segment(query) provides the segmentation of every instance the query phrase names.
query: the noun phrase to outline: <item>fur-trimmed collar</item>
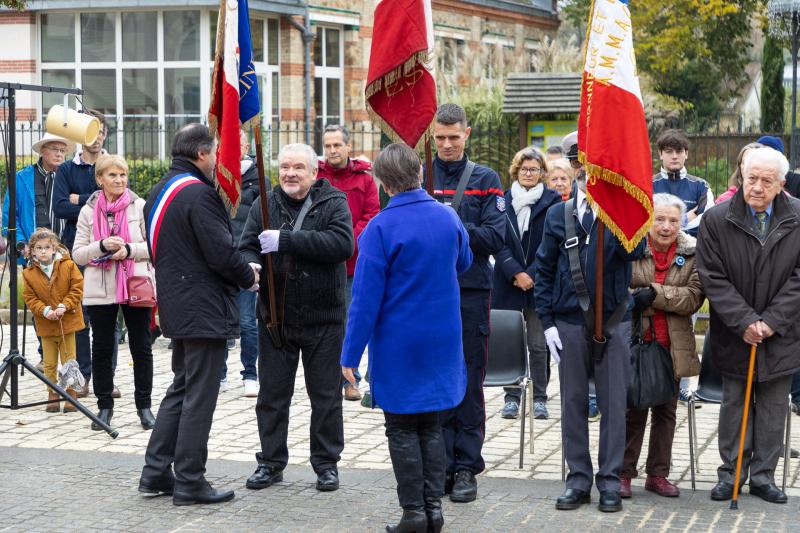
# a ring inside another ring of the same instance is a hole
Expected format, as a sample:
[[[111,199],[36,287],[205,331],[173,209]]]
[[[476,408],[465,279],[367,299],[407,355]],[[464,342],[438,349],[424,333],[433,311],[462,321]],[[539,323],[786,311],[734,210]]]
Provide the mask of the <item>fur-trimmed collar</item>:
[[[687,256],[692,256],[695,254],[696,246],[696,238],[682,231],[678,231],[677,240],[676,255]],[[652,252],[649,245],[649,241],[647,241],[645,249],[645,257],[652,257]]]

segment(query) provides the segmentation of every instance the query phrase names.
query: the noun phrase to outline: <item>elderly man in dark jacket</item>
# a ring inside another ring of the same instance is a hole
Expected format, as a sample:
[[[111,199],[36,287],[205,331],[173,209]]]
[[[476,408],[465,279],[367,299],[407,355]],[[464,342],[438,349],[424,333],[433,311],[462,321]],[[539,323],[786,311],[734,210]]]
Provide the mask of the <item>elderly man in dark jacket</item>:
[[[731,199],[712,208],[704,216],[700,227],[697,250],[697,268],[705,292],[711,304],[710,339],[712,358],[722,376],[723,392],[719,423],[719,448],[722,464],[718,469],[718,483],[710,493],[713,500],[729,500],[732,496],[749,360],[750,345],[758,345],[750,411],[743,456],[741,482],[750,477],[750,493],[770,502],[785,503],[788,497],[774,483],[774,472],[780,453],[788,398],[793,373],[800,368],[800,325],[797,320],[800,310],[800,201],[781,192],[789,165],[784,155],[768,147],[748,151],[743,161],[743,185]]]
[[[288,461],[287,443],[289,414],[298,362],[302,353],[307,391],[311,401],[310,462],[318,477],[316,487],[319,491],[333,491],[339,488],[337,464],[344,445],[342,409],[341,371],[339,361],[343,339],[345,308],[346,261],[354,251],[352,223],[345,193],[335,188],[325,179],[317,180],[317,157],[312,148],[303,144],[290,144],[283,147],[279,155],[279,183],[268,196],[269,223],[265,230],[258,201],[253,204],[241,239],[240,248],[250,262],[261,261],[262,254],[273,254],[274,275],[272,280],[278,301],[277,318],[281,325],[280,340],[268,336],[264,324],[270,320],[268,307],[259,305],[259,375],[260,387],[256,408],[262,450],[256,456],[259,465],[245,485],[252,489],[262,489],[282,480],[284,469]]]
[[[258,289],[257,264],[249,265],[235,247],[228,214],[210,179],[215,168],[215,143],[206,126],[190,123],[176,134],[172,149],[173,160],[167,175],[151,191],[145,209],[150,255],[155,267],[161,328],[165,336],[173,340],[172,365],[174,379],[161,403],[155,425],[147,449],[138,491],[148,494],[173,493],[173,504],[180,505],[228,501],[234,497],[233,491],[216,491],[204,478],[208,438],[217,399],[220,375],[228,339],[239,336],[239,314],[234,299],[241,288]]]

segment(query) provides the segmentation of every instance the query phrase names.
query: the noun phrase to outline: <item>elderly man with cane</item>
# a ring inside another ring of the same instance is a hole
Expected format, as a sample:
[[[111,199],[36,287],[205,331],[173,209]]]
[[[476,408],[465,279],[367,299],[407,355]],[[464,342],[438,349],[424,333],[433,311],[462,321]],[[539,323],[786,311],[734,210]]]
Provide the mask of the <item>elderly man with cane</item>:
[[[800,334],[797,317],[800,312],[800,201],[781,193],[789,165],[783,154],[768,148],[757,148],[748,152],[743,161],[743,185],[730,200],[711,208],[704,216],[699,231],[697,251],[697,267],[704,290],[711,304],[710,339],[713,362],[722,375],[723,393],[719,423],[719,448],[722,464],[718,469],[718,483],[711,492],[711,499],[720,501],[736,499],[739,487],[750,477],[750,493],[772,503],[787,503],[787,495],[775,485],[774,473],[781,450],[787,403],[793,373],[800,368],[800,354],[797,350]]]

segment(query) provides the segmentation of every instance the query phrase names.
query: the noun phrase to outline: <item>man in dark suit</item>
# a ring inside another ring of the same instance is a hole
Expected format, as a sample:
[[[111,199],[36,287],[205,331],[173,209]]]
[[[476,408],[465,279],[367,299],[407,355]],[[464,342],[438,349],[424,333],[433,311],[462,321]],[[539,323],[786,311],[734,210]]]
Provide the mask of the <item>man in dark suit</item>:
[[[217,491],[204,478],[208,438],[216,404],[227,340],[239,335],[239,312],[234,300],[241,287],[257,290],[259,265],[249,265],[235,246],[228,214],[211,181],[215,165],[215,142],[205,125],[189,124],[177,132],[172,149],[173,160],[167,175],[152,190],[145,207],[150,255],[155,268],[161,326],[164,336],[173,339],[172,365],[174,379],[160,406],[155,426],[148,445],[138,491],[147,494],[172,493],[175,506],[228,501],[234,497],[233,491]]]

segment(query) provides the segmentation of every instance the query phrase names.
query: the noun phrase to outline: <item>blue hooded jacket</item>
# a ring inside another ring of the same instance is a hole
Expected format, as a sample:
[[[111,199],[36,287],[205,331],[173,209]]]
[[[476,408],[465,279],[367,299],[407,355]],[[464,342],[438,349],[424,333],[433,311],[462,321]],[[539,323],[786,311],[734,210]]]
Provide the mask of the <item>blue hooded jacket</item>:
[[[407,414],[439,411],[457,406],[463,399],[466,389],[466,368],[463,354],[458,275],[468,270],[473,259],[468,235],[454,210],[438,203],[423,190],[418,189],[394,195],[386,208],[369,222],[359,239],[359,255],[356,263],[352,298],[341,359],[342,367],[358,368],[365,346],[369,343],[370,388],[374,403],[390,413]]]

